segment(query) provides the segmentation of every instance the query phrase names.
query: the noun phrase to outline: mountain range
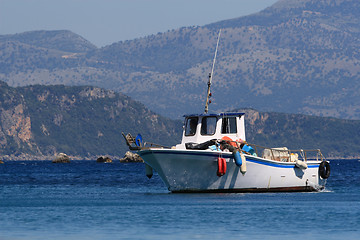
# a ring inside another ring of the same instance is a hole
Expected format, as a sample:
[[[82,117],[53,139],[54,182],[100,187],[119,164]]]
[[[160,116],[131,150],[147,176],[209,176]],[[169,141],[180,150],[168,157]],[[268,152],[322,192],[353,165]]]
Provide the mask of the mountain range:
[[[222,111],[242,107],[250,107],[265,111],[297,113],[352,119],[360,119],[360,83],[359,79],[360,65],[360,2],[356,0],[280,0],[272,6],[252,15],[218,22],[202,26],[185,27],[137,39],[117,42],[99,49],[82,37],[69,31],[36,31],[0,36],[0,79],[12,86],[23,86],[34,84],[90,85],[121,92],[143,103],[153,111],[172,118],[178,118],[184,114],[203,111],[206,97],[207,77],[210,71],[219,30],[222,29],[212,88],[212,103],[210,107],[213,111]]]

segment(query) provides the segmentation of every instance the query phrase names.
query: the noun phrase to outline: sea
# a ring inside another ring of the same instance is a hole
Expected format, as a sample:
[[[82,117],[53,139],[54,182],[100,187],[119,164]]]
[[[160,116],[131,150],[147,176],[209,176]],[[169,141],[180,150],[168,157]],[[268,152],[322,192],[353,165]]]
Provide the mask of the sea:
[[[186,194],[170,193],[157,174],[150,179],[146,177],[143,163],[121,163],[117,161],[110,163],[98,163],[94,161],[85,160],[62,164],[55,164],[50,161],[7,161],[0,165],[0,240],[47,239],[74,239],[78,240],[93,239],[262,239],[360,239],[360,160],[330,160],[331,174],[327,181],[326,189],[322,192],[308,193],[220,193]]]

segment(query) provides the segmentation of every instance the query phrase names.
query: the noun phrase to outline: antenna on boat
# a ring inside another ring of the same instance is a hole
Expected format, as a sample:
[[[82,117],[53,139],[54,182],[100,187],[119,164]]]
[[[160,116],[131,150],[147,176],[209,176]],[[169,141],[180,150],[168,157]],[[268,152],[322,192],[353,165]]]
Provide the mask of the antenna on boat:
[[[205,113],[208,113],[208,109],[209,103],[211,103],[210,99],[211,95],[210,89],[211,85],[212,78],[215,64],[216,60],[218,47],[221,33],[221,29],[220,28],[218,36],[217,43],[215,51],[211,73],[209,73],[208,87],[207,92],[207,97],[205,107]]]

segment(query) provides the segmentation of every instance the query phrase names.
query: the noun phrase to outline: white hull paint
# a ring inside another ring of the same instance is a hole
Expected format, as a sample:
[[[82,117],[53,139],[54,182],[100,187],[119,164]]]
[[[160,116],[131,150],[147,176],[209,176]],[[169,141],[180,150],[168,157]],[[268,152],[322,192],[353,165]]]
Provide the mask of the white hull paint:
[[[246,155],[247,172],[242,174],[239,167],[235,164],[232,153],[226,152],[220,152],[205,150],[154,149],[140,150],[139,154],[147,164],[151,166],[160,176],[170,191],[175,192],[275,192],[282,191],[286,192],[291,191],[316,191],[323,188],[325,181],[319,177],[319,161],[307,161],[308,169],[301,169],[295,166],[295,162],[282,162],[270,160],[250,155]],[[227,163],[227,167],[226,174],[220,177],[217,176],[217,159],[219,156],[225,158]]]

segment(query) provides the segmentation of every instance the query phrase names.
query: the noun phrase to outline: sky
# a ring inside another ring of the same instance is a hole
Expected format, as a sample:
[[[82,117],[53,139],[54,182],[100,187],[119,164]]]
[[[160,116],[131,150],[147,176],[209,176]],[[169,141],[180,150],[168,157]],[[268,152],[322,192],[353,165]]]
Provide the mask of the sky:
[[[80,35],[94,44],[99,47],[111,44],[118,41],[129,40],[182,27],[193,26],[200,26],[215,22],[234,18],[255,13],[273,4],[278,0],[0,0],[0,35],[19,33],[27,31],[40,30],[69,30]]]

